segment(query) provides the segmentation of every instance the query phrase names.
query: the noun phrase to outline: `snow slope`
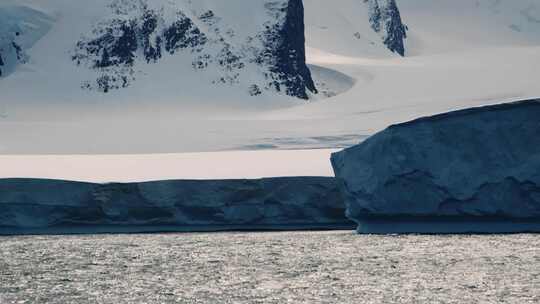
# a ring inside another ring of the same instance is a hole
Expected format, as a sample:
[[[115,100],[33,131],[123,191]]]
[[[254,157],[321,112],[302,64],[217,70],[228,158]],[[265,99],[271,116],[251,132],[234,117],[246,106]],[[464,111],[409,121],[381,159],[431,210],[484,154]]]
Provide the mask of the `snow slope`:
[[[305,64],[303,10],[299,0],[257,1],[232,0],[227,2],[215,1],[114,0],[82,1],[50,0],[46,1],[26,0],[5,0],[0,5],[8,17],[20,12],[31,11],[55,20],[50,27],[34,26],[19,32],[21,37],[34,36],[39,32],[42,38],[33,45],[28,45],[28,64],[0,82],[3,99],[8,102],[30,104],[34,107],[44,104],[61,108],[67,104],[81,104],[98,102],[125,103],[135,106],[139,103],[176,103],[187,104],[214,103],[241,100],[244,106],[254,103],[263,104],[271,98],[279,105],[300,102],[287,96],[308,99],[307,92],[317,93]],[[0,35],[13,36],[13,26],[1,29]],[[25,20],[18,19],[15,26],[24,26]],[[33,90],[24,90],[31,82]],[[251,95],[269,95],[253,99]],[[239,7],[251,14],[243,14]]]
[[[540,66],[540,25],[537,21],[538,2],[533,0],[499,1],[484,0],[472,1],[467,0],[445,1],[397,0],[403,23],[408,27],[404,58],[390,51],[383,43],[383,37],[372,29],[368,2],[352,0],[328,1],[318,0],[305,0],[306,36],[307,59],[320,94],[312,97],[309,103],[278,94],[264,94],[253,97],[246,91],[223,86],[201,90],[201,79],[190,73],[180,73],[173,59],[166,57],[158,72],[164,76],[151,79],[153,65],[148,65],[133,86],[127,90],[118,90],[107,95],[78,90],[75,96],[62,88],[80,85],[81,78],[95,76],[94,72],[77,67],[73,62],[59,60],[72,48],[72,42],[81,39],[80,33],[94,24],[101,12],[97,5],[85,2],[81,15],[61,14],[79,6],[72,1],[51,0],[41,1],[22,0],[15,3],[33,3],[33,7],[55,18],[56,22],[47,35],[27,51],[32,60],[21,69],[0,81],[0,154],[89,154],[164,153],[266,149],[336,148],[350,146],[391,124],[451,110],[540,96],[537,78]],[[226,13],[239,22],[237,31],[241,31],[250,21],[234,14],[234,10]],[[175,84],[172,92],[166,88],[182,79],[183,86]],[[216,6],[221,2],[207,0],[205,5]],[[239,4],[256,5],[249,1],[235,0]],[[54,76],[49,71],[59,71]]]
[[[408,27],[406,43],[407,57],[400,58],[383,49],[375,52],[364,49],[370,43],[350,38],[356,29],[369,30],[366,19],[354,19],[351,12],[362,11],[361,3],[354,1],[342,1],[340,6],[336,7],[333,2],[327,3],[306,1],[308,30],[318,32],[308,34],[308,60],[311,64],[339,71],[354,80],[354,86],[341,94],[320,102],[267,112],[260,116],[267,120],[294,121],[299,125],[303,123],[324,126],[317,130],[320,134],[337,136],[356,133],[358,140],[381,130],[391,124],[407,121],[419,117],[470,107],[540,97],[540,87],[537,80],[540,69],[540,23],[535,21],[540,3],[528,0],[508,1],[437,1],[405,0],[397,2],[404,22]],[[304,137],[314,136],[312,132],[305,132]],[[334,44],[335,36],[343,40]],[[517,31],[513,25],[519,25],[521,30]],[[323,19],[323,12],[328,12],[327,17]],[[322,27],[325,34],[319,33]],[[316,8],[309,3],[318,4]]]
[[[310,47],[324,50],[328,52],[349,56],[374,57],[395,57],[384,43],[385,38],[393,31],[386,26],[387,15],[396,14],[398,26],[402,26],[398,11],[393,11],[394,7],[389,7],[397,2],[393,0],[341,0],[337,3],[321,0],[304,0],[306,13],[306,33]],[[374,11],[379,12],[377,16]]]
[[[399,2],[402,14],[406,16],[406,23],[411,28],[408,48],[411,55],[418,55],[462,51],[474,48],[489,48],[509,46],[537,46],[540,42],[540,3],[536,0],[456,0],[452,1],[438,0],[429,1],[415,0],[403,0]]]

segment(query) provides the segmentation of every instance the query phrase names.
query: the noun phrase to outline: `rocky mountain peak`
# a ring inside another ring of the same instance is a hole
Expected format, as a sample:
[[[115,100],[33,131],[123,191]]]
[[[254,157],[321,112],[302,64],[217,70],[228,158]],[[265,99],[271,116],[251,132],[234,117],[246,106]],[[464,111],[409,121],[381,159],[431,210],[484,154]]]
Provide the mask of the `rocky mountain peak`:
[[[278,91],[297,98],[308,99],[308,92],[317,92],[309,70],[306,64],[304,26],[304,8],[301,0],[264,1],[265,20],[260,24],[253,24],[259,31],[244,36],[233,29],[225,13],[206,9],[201,11],[189,1],[178,7],[166,2],[159,6],[151,6],[147,1],[130,2],[115,0],[110,6],[112,15],[97,23],[90,34],[84,34],[82,39],[77,42],[72,59],[76,64],[97,71],[97,77],[82,84],[83,88],[107,93],[111,90],[129,87],[136,81],[138,66],[159,63],[164,56],[182,56],[191,60],[191,73],[210,71],[214,77],[213,84],[243,86],[252,95],[261,94],[265,91]],[[257,74],[258,78],[246,83],[246,74]]]
[[[402,21],[400,12],[395,0],[364,0],[369,6],[369,21],[373,30],[381,35],[384,43],[388,49],[404,57],[406,51],[405,48],[404,41],[407,37],[407,28]]]

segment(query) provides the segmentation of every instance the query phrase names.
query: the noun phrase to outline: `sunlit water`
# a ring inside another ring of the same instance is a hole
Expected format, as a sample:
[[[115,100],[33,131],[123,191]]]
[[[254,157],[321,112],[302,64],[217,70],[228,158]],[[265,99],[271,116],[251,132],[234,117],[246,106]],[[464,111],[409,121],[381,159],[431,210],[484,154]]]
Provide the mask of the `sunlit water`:
[[[217,233],[183,234],[56,236],[0,237],[0,303],[350,303],[540,303],[540,235],[418,236],[376,236],[356,235],[348,231],[327,232]]]

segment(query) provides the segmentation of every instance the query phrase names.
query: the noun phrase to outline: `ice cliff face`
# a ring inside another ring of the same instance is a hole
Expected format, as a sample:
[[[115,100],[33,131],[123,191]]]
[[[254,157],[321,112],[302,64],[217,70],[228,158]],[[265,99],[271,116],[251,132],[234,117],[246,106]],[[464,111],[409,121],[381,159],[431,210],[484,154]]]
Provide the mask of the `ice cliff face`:
[[[386,227],[392,233],[400,221],[430,222],[433,226],[439,221],[500,221],[499,225],[522,221],[530,221],[540,224],[540,122],[540,100],[522,102],[464,110],[421,119],[390,127],[356,146],[332,155],[332,163],[346,202],[348,217],[359,223],[359,232],[368,232],[362,226],[371,219],[393,219],[395,225]],[[490,229],[482,225],[470,230],[484,232]],[[514,231],[509,228],[500,231]]]
[[[381,35],[384,43],[391,51],[404,56],[406,51],[405,48],[404,41],[407,37],[407,27],[402,23],[401,15],[395,0],[364,0],[369,6],[369,21],[373,30]]]
[[[95,24],[91,33],[83,33],[83,38],[77,42],[71,59],[78,65],[96,71],[96,78],[82,83],[83,88],[105,92],[130,86],[135,82],[138,76],[138,70],[141,65],[154,64],[164,61],[165,57],[180,56],[191,62],[190,72],[195,73],[207,70],[215,76],[211,83],[225,85],[245,85],[251,95],[261,94],[263,90],[282,92],[290,96],[308,99],[308,92],[317,92],[305,59],[304,10],[302,0],[258,0],[244,8],[258,10],[250,13],[261,15],[256,24],[242,24],[242,20],[236,19],[230,11],[236,6],[232,2],[229,8],[221,4],[202,1],[196,3],[188,0],[173,2],[140,0],[136,1],[114,0],[109,5],[111,15]]]
[[[281,228],[308,227],[326,228],[349,226],[350,222],[344,217],[344,206],[334,178],[299,177],[255,180],[181,181],[166,181],[126,184],[95,184],[48,180],[16,179],[0,180],[0,227],[13,229],[36,228],[42,229],[60,227],[63,232],[69,233],[71,227],[120,226],[131,226],[135,232],[138,226],[174,226],[181,230],[195,230],[206,227],[220,226],[231,229]]]

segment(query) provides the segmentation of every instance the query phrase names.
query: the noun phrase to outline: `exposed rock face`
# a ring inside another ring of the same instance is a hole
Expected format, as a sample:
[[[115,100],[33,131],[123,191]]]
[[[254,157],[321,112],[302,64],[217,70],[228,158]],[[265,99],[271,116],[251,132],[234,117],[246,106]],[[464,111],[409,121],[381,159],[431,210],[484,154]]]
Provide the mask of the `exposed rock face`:
[[[374,31],[380,34],[384,43],[391,51],[404,56],[406,51],[404,45],[404,41],[407,37],[407,28],[402,21],[400,12],[395,0],[365,0],[369,6],[369,20]]]
[[[111,226],[110,231],[115,231],[113,226],[123,226],[132,227],[127,231],[141,231],[143,226],[158,231],[160,226],[167,226],[180,231],[243,229],[276,229],[349,227],[351,223],[344,216],[344,206],[334,178],[299,177],[255,180],[179,181],[165,181],[125,184],[96,184],[48,180],[16,179],[0,180],[0,227],[5,230],[15,231],[23,229],[40,229],[57,228],[62,232],[69,233],[73,227],[86,227],[91,231],[92,227],[103,226]]]
[[[8,74],[9,70],[11,70],[17,65],[26,62],[27,57],[22,48],[14,41],[16,37],[14,33],[4,33],[4,37],[0,36],[0,77]]]
[[[1,77],[3,72],[2,71],[2,67],[4,66],[4,62],[2,58],[2,54],[0,52],[0,77]]]
[[[25,63],[30,59],[26,52],[30,48],[40,39],[41,39],[50,28],[53,21],[51,17],[42,12],[35,9],[23,6],[12,6],[9,5],[0,7],[0,77],[6,76],[15,70],[18,65]]]
[[[277,75],[274,85],[279,92],[283,85],[288,95],[308,99],[307,90],[317,94],[317,91],[311,73],[306,64],[305,49],[305,38],[304,9],[302,0],[290,0],[286,9],[286,16],[284,24],[277,24],[266,33],[266,50],[264,50],[263,55],[270,64],[270,71]]]
[[[77,43],[72,59],[79,65],[83,65],[100,72],[97,80],[84,83],[83,88],[99,90],[103,92],[128,87],[136,78],[136,66],[142,63],[147,64],[156,63],[164,56],[185,56],[192,61],[193,72],[209,69],[216,69],[214,84],[238,85],[243,74],[258,73],[264,81],[246,86],[246,91],[255,86],[268,90],[275,90],[294,97],[308,99],[308,92],[317,92],[309,70],[306,64],[304,26],[304,8],[301,0],[280,0],[276,1],[260,0],[268,17],[259,24],[253,24],[253,28],[262,29],[238,40],[238,33],[231,29],[218,14],[210,9],[199,14],[194,13],[196,4],[181,1],[181,7],[170,4],[159,6],[153,5],[145,0],[130,2],[116,0],[111,3],[112,18],[103,21],[96,25],[91,35],[87,35]]]
[[[162,48],[171,55],[179,50],[189,48],[193,51],[201,52],[193,49],[206,43],[206,38],[193,23],[193,22],[182,13],[178,12],[175,21],[168,24],[160,14],[145,5],[141,4],[134,7],[137,9],[135,16],[127,19],[125,17],[111,20],[98,25],[95,31],[97,37],[87,40],[82,40],[77,43],[76,51],[72,58],[78,64],[86,63],[92,68],[102,72],[94,84],[90,82],[83,84],[84,88],[96,88],[106,93],[113,89],[125,88],[135,79],[134,72],[135,59],[139,56],[147,63],[154,63],[162,58]],[[122,5],[118,3],[113,8],[119,9]],[[121,11],[121,16],[126,13]]]
[[[378,232],[506,232],[540,230],[540,119],[540,103],[538,100],[463,110],[421,119],[390,127],[356,146],[332,155],[332,163],[346,202],[348,217],[359,223],[358,232],[373,232],[373,222],[377,221]],[[520,226],[520,222],[532,223],[536,226]],[[406,228],[399,228],[399,223],[409,223]],[[417,226],[428,222],[430,224],[419,229]],[[466,229],[459,223],[467,223]]]

